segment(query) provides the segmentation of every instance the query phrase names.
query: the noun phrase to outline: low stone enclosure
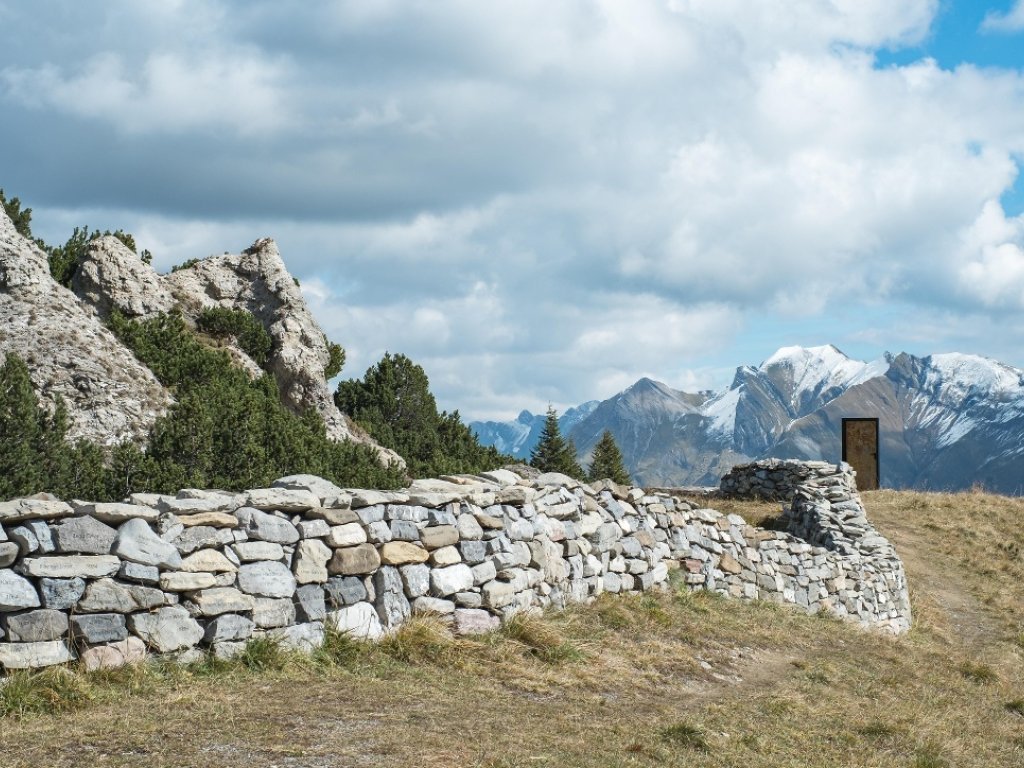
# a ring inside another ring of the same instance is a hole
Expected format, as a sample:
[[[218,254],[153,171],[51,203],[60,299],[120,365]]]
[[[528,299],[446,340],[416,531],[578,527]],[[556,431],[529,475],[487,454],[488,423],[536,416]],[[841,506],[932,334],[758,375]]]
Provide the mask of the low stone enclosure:
[[[115,666],[153,652],[192,661],[207,651],[225,658],[239,652],[250,638],[269,633],[289,647],[312,648],[322,641],[326,622],[361,638],[376,639],[418,613],[440,614],[457,633],[489,632],[517,611],[560,607],[609,593],[636,592],[664,588],[675,569],[687,586],[733,597],[788,603],[810,612],[824,611],[896,634],[908,629],[911,618],[904,568],[893,548],[867,521],[848,465],[764,462],[737,468],[729,477],[800,477],[782,518],[790,532],[754,528],[736,514],[725,515],[680,498],[602,482],[588,486],[554,473],[527,480],[508,470],[416,482],[400,492],[345,490],[312,475],[283,478],[272,487],[240,493],[185,489],[176,495],[134,494],[124,503],[63,502],[47,495],[0,503],[0,663],[6,671],[81,660],[87,669]]]

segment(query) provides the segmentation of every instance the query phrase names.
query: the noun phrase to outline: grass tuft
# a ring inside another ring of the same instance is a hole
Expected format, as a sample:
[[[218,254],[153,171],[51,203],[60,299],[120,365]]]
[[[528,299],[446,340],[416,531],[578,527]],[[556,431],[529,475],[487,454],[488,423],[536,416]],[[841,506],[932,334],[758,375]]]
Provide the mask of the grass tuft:
[[[433,616],[417,616],[409,620],[395,632],[382,639],[378,646],[381,653],[397,661],[408,664],[431,664],[443,666],[455,665],[459,662],[461,644],[456,640],[440,618]]]
[[[984,663],[969,661],[958,664],[957,669],[963,677],[975,683],[982,684],[988,684],[998,681],[998,675],[992,667]]]
[[[295,654],[284,647],[278,638],[268,635],[264,635],[249,640],[242,651],[235,658],[240,665],[249,670],[257,672],[278,672],[283,670],[295,660]]]
[[[661,729],[658,734],[662,741],[675,746],[707,754],[710,750],[705,731],[701,728],[684,721]]]
[[[581,647],[567,638],[550,620],[524,612],[512,615],[503,625],[501,631],[504,636],[525,646],[532,655],[548,663],[557,664],[582,661],[586,656]]]
[[[1005,706],[1006,709],[1013,714],[1024,717],[1024,698],[1009,701]]]
[[[80,708],[92,699],[90,688],[79,674],[63,665],[35,671],[17,671],[10,673],[0,688],[0,716],[23,716],[29,714],[55,714]]]

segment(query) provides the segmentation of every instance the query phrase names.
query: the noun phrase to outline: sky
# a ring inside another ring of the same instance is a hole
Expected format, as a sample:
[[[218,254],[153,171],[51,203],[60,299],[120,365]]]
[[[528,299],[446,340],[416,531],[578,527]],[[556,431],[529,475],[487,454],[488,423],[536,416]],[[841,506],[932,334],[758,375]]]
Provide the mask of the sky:
[[[853,357],[872,360],[886,351],[976,353],[1024,367],[1024,27],[1024,0],[390,0],[319,2],[194,0],[0,0],[0,186],[33,208],[33,231],[49,242],[64,242],[75,225],[131,231],[161,271],[190,258],[239,251],[261,237],[273,236],[323,328],[349,352],[344,376],[359,376],[387,351],[404,353],[426,369],[440,406],[473,418],[497,419],[609,397],[644,375],[689,391],[727,386],[737,365],[759,363],[780,346],[834,344]]]

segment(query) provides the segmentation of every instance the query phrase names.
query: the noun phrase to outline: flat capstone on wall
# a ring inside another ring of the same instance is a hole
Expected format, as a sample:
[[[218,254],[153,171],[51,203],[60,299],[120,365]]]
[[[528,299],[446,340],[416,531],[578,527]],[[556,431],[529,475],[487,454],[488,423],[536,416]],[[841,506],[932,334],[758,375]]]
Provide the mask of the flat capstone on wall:
[[[311,649],[322,642],[326,624],[360,638],[374,639],[395,630],[416,613],[442,616],[456,633],[487,633],[516,612],[562,607],[608,593],[639,592],[666,587],[672,571],[690,588],[712,590],[731,597],[770,600],[813,612],[824,611],[893,633],[905,632],[911,620],[903,566],[891,545],[867,521],[848,465],[815,464],[792,490],[787,532],[754,528],[737,515],[725,515],[671,495],[600,482],[589,486],[553,472],[528,480],[508,470],[414,482],[410,488],[392,492],[344,489],[308,474],[282,478],[271,487],[240,493],[186,489],[175,495],[134,494],[122,503],[67,502],[45,495],[0,503],[0,666],[6,671],[80,661],[88,669],[117,666],[155,653],[190,661],[205,653],[230,658],[251,638],[269,633],[288,647]]]

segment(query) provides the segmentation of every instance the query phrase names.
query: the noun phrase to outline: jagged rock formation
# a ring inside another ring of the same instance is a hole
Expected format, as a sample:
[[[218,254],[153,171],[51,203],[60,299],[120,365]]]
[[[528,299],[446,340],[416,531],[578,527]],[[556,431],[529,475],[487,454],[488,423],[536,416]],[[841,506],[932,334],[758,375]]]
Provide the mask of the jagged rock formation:
[[[96,504],[35,498],[0,503],[0,665],[5,671],[63,663],[79,654],[86,668],[118,665],[151,651],[190,661],[207,648],[220,658],[238,654],[250,638],[269,635],[292,647],[309,649],[323,642],[326,625],[371,640],[393,631],[414,614],[433,613],[459,633],[487,632],[518,613],[588,601],[605,592],[626,593],[665,588],[675,570],[678,583],[736,598],[769,600],[811,613],[825,612],[897,635],[910,628],[911,613],[903,565],[890,543],[871,526],[860,503],[849,466],[814,464],[800,467],[787,520],[790,532],[765,530],[684,499],[604,482],[588,486],[553,472],[527,480],[508,470],[417,481],[405,490],[390,492],[344,489],[308,474],[279,479],[272,487],[236,493],[190,489],[173,496],[134,494],[122,504]]]
[[[265,237],[238,255],[213,256],[162,277],[114,237],[103,237],[89,245],[72,285],[81,299],[103,317],[116,307],[128,317],[144,317],[178,308],[186,319],[194,321],[202,310],[215,307],[245,310],[257,318],[270,334],[273,344],[267,366],[277,381],[283,401],[296,412],[313,407],[323,419],[329,436],[335,440],[351,440],[376,447],[383,460],[405,465],[399,455],[377,445],[335,406],[323,372],[330,359],[327,337],[309,311],[297,283],[286,268],[274,241]],[[234,344],[227,344],[232,356],[255,377],[263,372],[259,365]]]
[[[59,394],[69,409],[69,438],[108,444],[145,437],[156,418],[168,408],[173,399],[152,374],[109,332],[100,320],[69,291],[51,278],[46,255],[32,242],[18,234],[5,212],[0,208],[0,360],[13,351],[27,362],[35,389],[51,408]]]
[[[321,416],[331,439],[356,441],[375,448],[383,461],[405,466],[400,456],[380,446],[336,408],[323,372],[330,359],[327,338],[309,311],[296,282],[288,272],[273,239],[260,240],[240,254],[211,257],[167,275],[160,275],[115,237],[101,237],[89,244],[72,280],[73,293],[51,280],[45,255],[32,242],[18,235],[8,217],[0,210],[0,229],[4,250],[0,262],[0,320],[6,321],[0,335],[0,350],[14,350],[27,360],[37,389],[50,403],[58,393],[68,402],[72,423],[71,435],[110,445],[126,438],[144,439],[156,418],[173,400],[151,373],[104,327],[103,321],[115,308],[129,318],[143,318],[177,309],[192,323],[203,309],[218,307],[244,310],[256,317],[269,333],[273,344],[267,366],[277,381],[284,403],[296,411],[314,408]],[[234,360],[254,377],[263,373],[261,367],[232,342],[226,345]]]

